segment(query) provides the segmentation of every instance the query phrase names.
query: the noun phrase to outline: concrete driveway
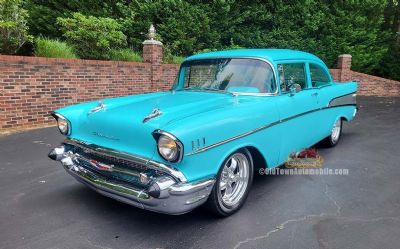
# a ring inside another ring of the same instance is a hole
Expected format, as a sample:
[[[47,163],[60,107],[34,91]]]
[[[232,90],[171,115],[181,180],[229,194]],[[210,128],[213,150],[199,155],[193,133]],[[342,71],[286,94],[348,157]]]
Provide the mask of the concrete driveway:
[[[281,248],[364,249],[368,248],[391,249],[400,248],[400,99],[376,98],[360,98],[361,109],[358,116],[352,123],[346,124],[340,145],[333,149],[319,149],[325,160],[324,168],[339,169],[349,169],[349,176],[257,176],[246,204],[236,215],[218,220],[202,209],[180,216],[167,216],[138,209],[102,196],[77,182],[63,170],[59,164],[47,158],[48,151],[63,139],[56,128],[42,129],[14,135],[0,137],[0,248],[209,248]]]

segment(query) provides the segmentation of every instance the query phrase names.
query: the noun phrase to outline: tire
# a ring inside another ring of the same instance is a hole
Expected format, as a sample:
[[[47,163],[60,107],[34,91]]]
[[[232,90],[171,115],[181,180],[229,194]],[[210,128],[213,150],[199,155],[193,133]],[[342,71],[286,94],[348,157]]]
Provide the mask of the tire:
[[[217,178],[206,204],[206,207],[215,214],[220,217],[225,217],[231,215],[240,209],[243,205],[248,195],[253,179],[254,167],[252,158],[250,152],[246,149],[241,149],[236,151],[226,158],[218,173]]]
[[[343,122],[344,121],[340,118],[336,120],[332,128],[331,133],[331,134],[322,141],[324,146],[329,147],[335,147],[339,142],[341,137],[342,131],[343,125],[342,127]]]

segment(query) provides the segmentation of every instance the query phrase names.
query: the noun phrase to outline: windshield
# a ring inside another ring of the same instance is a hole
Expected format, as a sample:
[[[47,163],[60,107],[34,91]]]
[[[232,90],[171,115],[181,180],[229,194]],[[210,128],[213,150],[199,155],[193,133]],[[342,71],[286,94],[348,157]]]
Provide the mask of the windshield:
[[[181,76],[183,73],[183,84],[179,84],[182,91],[183,90],[196,90],[221,91],[245,93],[274,93],[276,90],[276,86],[273,71],[270,65],[264,61],[255,59],[245,59],[225,58],[223,59],[206,59],[184,62],[181,68]]]

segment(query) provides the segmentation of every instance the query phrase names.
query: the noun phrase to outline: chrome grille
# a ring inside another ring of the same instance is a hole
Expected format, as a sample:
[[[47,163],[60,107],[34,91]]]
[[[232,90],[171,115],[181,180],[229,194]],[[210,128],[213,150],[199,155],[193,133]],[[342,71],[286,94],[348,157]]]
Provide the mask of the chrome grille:
[[[152,177],[157,177],[165,174],[160,171],[150,169],[143,163],[139,163],[103,153],[97,151],[90,148],[87,148],[70,144],[66,144],[69,150],[78,155],[89,160],[94,160],[107,165],[111,165],[115,167],[113,171],[107,171],[99,170],[94,167],[89,163],[84,161],[80,161],[83,167],[102,175],[105,177],[114,179],[119,181],[123,181],[128,183],[133,184],[139,187],[145,187],[146,185],[140,182],[139,173],[145,173]]]
[[[147,170],[147,168],[145,164],[141,164],[116,157],[107,155],[103,153],[99,153],[93,150],[79,147],[74,147],[74,152],[79,154],[87,158],[111,165],[115,165],[136,170],[139,172],[143,172]]]

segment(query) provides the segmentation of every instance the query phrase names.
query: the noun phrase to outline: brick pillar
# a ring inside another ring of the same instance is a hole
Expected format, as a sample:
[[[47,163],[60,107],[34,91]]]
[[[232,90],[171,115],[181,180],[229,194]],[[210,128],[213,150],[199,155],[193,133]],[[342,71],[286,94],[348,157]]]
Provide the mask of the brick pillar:
[[[163,45],[160,41],[154,40],[155,32],[155,30],[153,26],[151,26],[149,32],[149,40],[145,40],[143,43],[143,56],[144,62],[152,63],[151,64],[151,83],[150,90],[153,91],[159,91],[159,83],[161,79],[162,75],[163,49]]]
[[[339,55],[338,60],[338,69],[340,69],[339,80],[340,81],[349,81],[351,77],[351,64],[352,56],[349,54],[342,54],[344,55]]]

